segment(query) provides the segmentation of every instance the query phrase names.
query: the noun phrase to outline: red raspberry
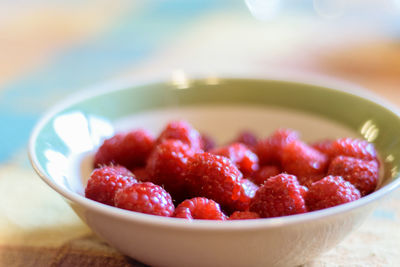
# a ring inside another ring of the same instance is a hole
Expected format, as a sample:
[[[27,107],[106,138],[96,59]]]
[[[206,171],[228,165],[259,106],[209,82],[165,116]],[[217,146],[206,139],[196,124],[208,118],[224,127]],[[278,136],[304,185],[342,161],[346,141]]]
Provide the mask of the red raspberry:
[[[199,153],[188,160],[188,167],[187,184],[190,190],[193,195],[212,199],[220,204],[224,208],[230,210],[235,210],[235,201],[239,201],[243,198],[248,198],[243,194],[244,190],[242,187],[241,182],[242,174],[230,160],[224,157],[205,152],[203,153]]]
[[[306,187],[308,187],[313,183],[320,180],[326,176],[326,172],[318,174],[303,176],[299,176],[297,177],[300,184]]]
[[[211,153],[218,155],[224,156],[230,159],[239,169],[245,176],[251,175],[253,173],[258,170],[259,167],[258,162],[258,158],[256,154],[255,154],[248,148],[244,145],[240,143],[235,143],[230,145],[216,149],[212,150]]]
[[[379,177],[379,168],[377,163],[375,160],[371,161],[366,161],[358,159],[352,157],[338,156],[331,163],[328,170],[328,175],[334,175],[341,176],[347,181],[354,185],[360,192],[362,196],[364,196],[374,191],[377,185]]]
[[[335,140],[332,144],[332,149],[329,155],[332,159],[339,155],[343,156],[347,156],[361,159],[366,160],[377,160],[377,154],[373,144],[368,142],[364,140],[349,138],[343,138]]]
[[[208,135],[204,134],[201,134],[201,148],[202,150],[207,152],[215,148],[216,147],[216,143],[214,139]]]
[[[234,142],[235,143],[241,143],[252,149],[257,145],[258,141],[258,139],[256,135],[250,131],[242,131],[238,136]]]
[[[270,178],[259,188],[250,204],[250,211],[257,212],[260,216],[265,218],[272,217],[276,217],[296,214],[308,212],[307,211],[302,193],[304,189],[301,186],[294,175],[280,174]]]
[[[280,165],[282,151],[285,146],[293,141],[299,138],[298,132],[288,129],[279,129],[274,132],[271,136],[266,139],[259,141],[256,147],[256,153],[258,156],[260,165]]]
[[[235,200],[233,205],[227,209],[228,212],[237,211],[244,211],[248,210],[250,205],[251,199],[255,197],[256,192],[259,188],[258,186],[248,179],[241,179],[240,184],[241,185],[240,198],[236,200]]]
[[[241,220],[252,219],[256,219],[260,218],[260,215],[258,213],[249,211],[235,211],[229,218],[229,220]]]
[[[181,218],[190,219],[220,220],[226,220],[226,215],[220,210],[220,205],[213,200],[201,197],[195,197],[197,198],[188,199],[179,204],[176,209],[174,217]]]
[[[94,163],[95,167],[102,165],[107,165],[111,163],[122,165],[129,169],[139,166],[144,166],[148,157],[154,146],[154,138],[148,131],[142,130],[135,130],[127,133],[119,133],[108,139],[100,146],[95,156]]]
[[[311,185],[308,192],[306,196],[306,203],[309,210],[311,211],[323,209],[335,206],[356,200],[360,198],[360,192],[350,183],[344,180],[339,176],[327,176]]]
[[[146,170],[152,182],[156,184],[161,185],[172,195],[174,199],[179,201],[185,199],[187,196],[187,191],[185,181],[188,159],[196,153],[188,145],[183,143],[179,140],[175,140],[169,139],[158,145],[155,148],[149,157]]]
[[[109,165],[108,167],[121,175],[126,176],[134,176],[134,174],[129,170],[123,166],[117,165]],[[101,167],[106,167],[104,166],[103,166]]]
[[[326,155],[329,155],[331,153],[332,149],[333,140],[321,140],[323,141],[319,141],[312,144],[311,145],[313,148]]]
[[[264,184],[265,181],[269,179],[269,178],[277,175],[281,173],[281,171],[279,167],[274,165],[266,165],[262,167],[251,177],[251,179],[255,184],[260,185]]]
[[[173,215],[174,211],[174,206],[170,194],[161,187],[150,182],[141,183],[133,184],[132,186],[123,188],[117,191],[115,197],[115,206],[123,209],[155,215],[164,216],[168,217]]]
[[[137,169],[133,169],[132,172],[137,180],[141,182],[150,182],[151,180],[149,175],[146,169],[147,168],[135,168]]]
[[[247,195],[249,198],[253,198],[254,197],[256,192],[259,188],[259,186],[258,186],[251,181],[252,180],[246,179],[241,179],[242,186],[244,189],[246,197]]]
[[[305,186],[301,186],[300,188],[300,192],[303,198],[305,199],[306,196],[309,190],[308,187]]]
[[[288,173],[293,174],[297,176],[301,184],[307,184],[310,178],[313,179],[316,177],[321,178],[320,175],[324,175],[327,168],[328,163],[328,159],[326,156],[315,149],[300,141],[298,140],[292,142],[285,147],[282,152],[282,166],[284,170]]]
[[[184,121],[171,121],[161,133],[157,140],[157,145],[168,139],[175,139],[179,140],[184,143],[187,144],[196,151],[201,149],[201,137],[197,130],[194,129],[188,122]]]
[[[103,166],[105,167],[98,168],[93,171],[88,181],[87,185],[85,189],[85,196],[90,199],[109,205],[114,205],[114,200],[115,192],[119,189],[137,183],[137,181],[132,174],[125,168],[121,166]]]

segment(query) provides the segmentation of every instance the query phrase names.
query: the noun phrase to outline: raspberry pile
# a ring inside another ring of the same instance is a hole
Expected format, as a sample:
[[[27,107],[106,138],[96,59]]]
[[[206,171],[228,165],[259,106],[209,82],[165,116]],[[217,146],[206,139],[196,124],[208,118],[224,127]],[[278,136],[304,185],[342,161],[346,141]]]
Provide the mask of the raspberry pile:
[[[214,220],[239,220],[275,217],[293,215],[327,208],[354,201],[374,191],[378,183],[380,166],[374,146],[366,141],[353,138],[342,138],[335,140],[324,140],[311,144],[303,142],[296,131],[289,129],[278,129],[265,139],[260,139],[251,131],[243,131],[230,143],[217,147],[215,141],[209,135],[201,134],[186,121],[171,121],[157,137],[142,129],[117,134],[103,142],[94,156],[94,169],[88,181],[85,192],[87,198],[109,205],[124,209],[154,215],[181,218],[189,220],[199,219]]]

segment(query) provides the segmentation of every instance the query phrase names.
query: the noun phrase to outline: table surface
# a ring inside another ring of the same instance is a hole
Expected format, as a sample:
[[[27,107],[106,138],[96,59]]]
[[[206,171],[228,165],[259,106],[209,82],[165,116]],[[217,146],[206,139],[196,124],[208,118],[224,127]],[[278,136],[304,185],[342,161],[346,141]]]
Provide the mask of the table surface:
[[[400,106],[400,25],[393,16],[350,16],[337,19],[324,19],[315,15],[312,8],[287,8],[270,21],[258,21],[251,17],[241,1],[151,1],[144,3],[125,0],[111,1],[101,0],[83,2],[73,1],[35,1],[23,4],[5,0],[0,9],[0,138],[0,266],[143,266],[137,262],[122,255],[97,238],[77,217],[65,202],[39,179],[33,171],[26,156],[26,147],[30,132],[40,116],[50,107],[70,94],[92,85],[115,79],[132,78],[148,78],[165,76],[177,70],[212,75],[227,73],[266,75],[277,72],[326,75],[359,84]],[[377,208],[362,226],[335,248],[311,262],[306,266],[400,266],[400,192],[397,191]]]

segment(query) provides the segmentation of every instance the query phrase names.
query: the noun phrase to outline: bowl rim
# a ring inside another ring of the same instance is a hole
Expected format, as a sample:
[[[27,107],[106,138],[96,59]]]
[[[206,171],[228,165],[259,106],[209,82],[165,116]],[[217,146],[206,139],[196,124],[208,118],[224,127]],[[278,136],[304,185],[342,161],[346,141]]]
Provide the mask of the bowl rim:
[[[88,88],[71,95],[51,108],[39,119],[30,136],[28,147],[28,157],[33,168],[41,179],[55,191],[70,201],[93,211],[124,220],[149,225],[157,226],[161,228],[173,228],[187,230],[231,231],[235,229],[248,230],[254,230],[262,228],[273,228],[300,223],[306,223],[312,220],[318,220],[348,212],[367,205],[385,196],[400,186],[400,178],[395,179],[378,190],[355,201],[330,208],[321,210],[288,216],[247,220],[218,221],[208,220],[194,220],[190,221],[177,218],[150,215],[121,209],[103,204],[89,199],[77,193],[58,185],[54,180],[47,176],[40,164],[35,153],[36,140],[43,127],[59,112],[71,105],[88,99],[95,96],[117,91],[136,88],[141,86],[159,84],[169,84],[167,78],[163,77],[157,79],[153,78],[141,80],[135,79],[120,79]],[[243,81],[248,80],[266,82],[281,82],[321,87],[327,90],[340,91],[372,102],[395,114],[400,120],[400,109],[391,103],[355,84],[345,81],[321,75],[293,75],[275,74],[258,76],[254,75],[226,75],[218,76],[218,80]],[[208,77],[203,75],[192,75],[190,81],[203,81]]]

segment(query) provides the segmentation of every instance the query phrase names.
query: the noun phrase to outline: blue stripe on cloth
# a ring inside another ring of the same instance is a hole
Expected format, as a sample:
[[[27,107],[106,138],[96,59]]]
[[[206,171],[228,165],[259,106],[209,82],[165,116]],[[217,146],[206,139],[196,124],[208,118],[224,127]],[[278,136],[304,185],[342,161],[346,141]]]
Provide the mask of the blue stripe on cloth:
[[[128,11],[98,37],[74,47],[57,57],[48,65],[10,84],[0,91],[0,112],[1,116],[0,125],[1,132],[0,137],[2,141],[8,143],[0,145],[0,163],[11,156],[13,152],[25,145],[34,120],[48,107],[48,103],[52,103],[74,90],[114,76],[125,69],[136,65],[151,55],[155,51],[175,38],[201,15],[205,14],[209,11],[214,11],[220,8],[232,8],[232,1],[224,0],[218,1],[210,0],[194,1],[173,0],[169,1],[153,1],[139,12],[133,9]],[[10,122],[19,131],[4,131]],[[13,140],[9,142],[3,140]]]
[[[2,137],[0,148],[0,162],[4,162],[8,160],[10,155],[13,155],[16,149],[20,148],[25,145],[30,133],[26,129],[31,129],[37,120],[37,116],[33,115],[26,114],[6,113],[0,113],[1,131],[1,139]]]

